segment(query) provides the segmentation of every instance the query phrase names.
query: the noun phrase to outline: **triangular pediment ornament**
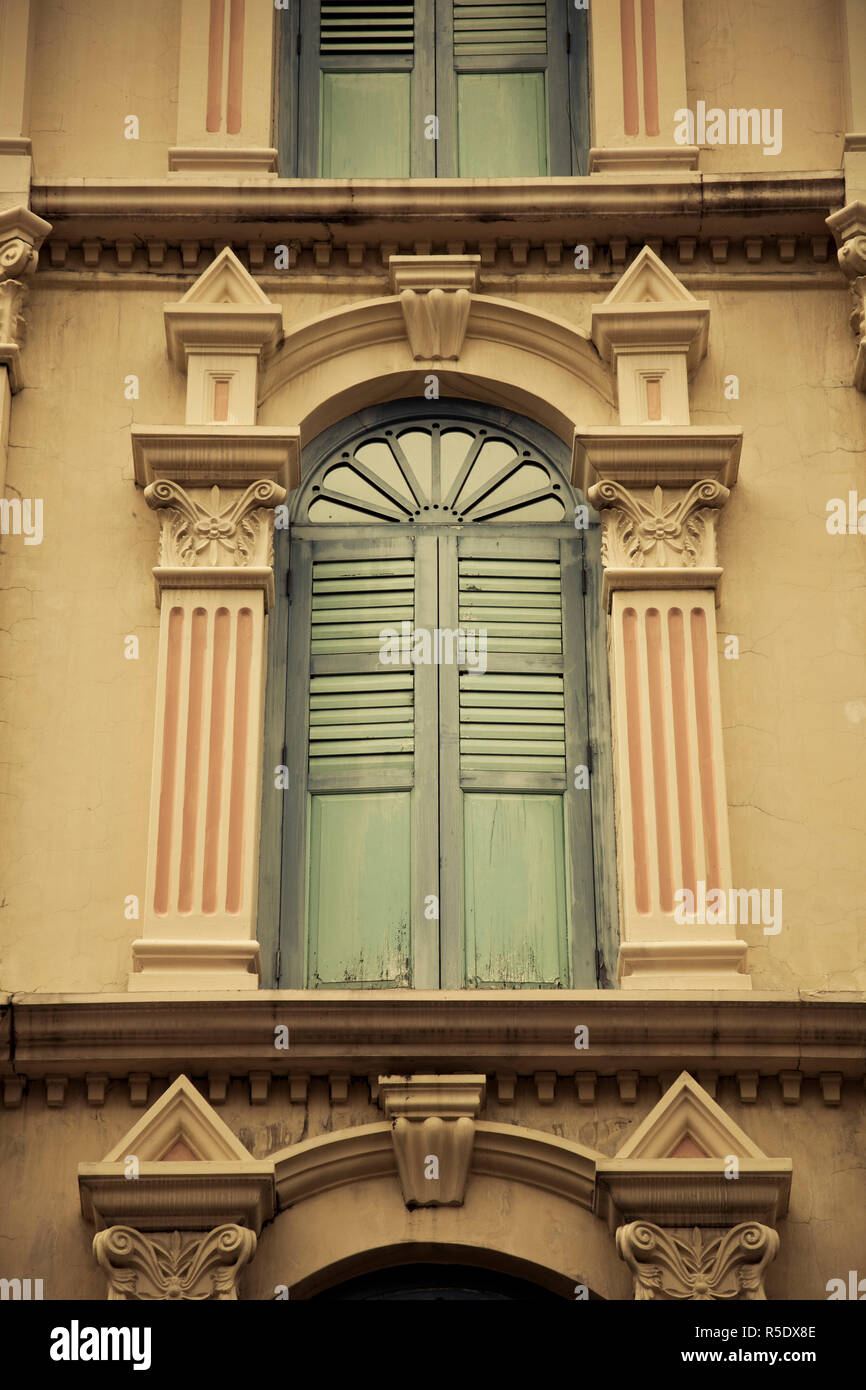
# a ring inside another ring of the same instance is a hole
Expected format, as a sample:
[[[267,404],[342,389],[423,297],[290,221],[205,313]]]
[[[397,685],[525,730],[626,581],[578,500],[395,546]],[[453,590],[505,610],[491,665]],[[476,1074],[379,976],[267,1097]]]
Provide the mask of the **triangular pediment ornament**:
[[[605,300],[603,305],[622,307],[645,303],[678,305],[683,304],[694,305],[699,302],[676,276],[648,246],[644,246],[630,267],[626,270]]]
[[[105,1156],[103,1162],[123,1162],[127,1155],[134,1154],[140,1163],[190,1161],[210,1162],[221,1161],[250,1161],[251,1155],[216,1112],[201,1096],[188,1078],[182,1074],[158,1100]]]
[[[231,304],[250,306],[263,306],[269,309],[274,307],[254,279],[244,267],[230,247],[224,247],[211,264],[198,278],[181,299],[180,304],[203,306],[210,305],[217,306]]]
[[[268,299],[251,274],[246,270],[230,247],[225,247],[179,300],[163,307],[169,355],[177,367],[186,370],[188,354],[215,354],[233,357],[252,352],[267,357],[274,351],[282,335],[282,309]]]
[[[610,364],[621,354],[643,353],[685,356],[688,371],[692,372],[707,352],[710,307],[708,301],[696,299],[677,277],[648,246],[644,246],[632,264],[623,274],[606,299],[592,309],[592,338],[602,358]]]
[[[654,1108],[617,1153],[617,1159],[651,1160],[708,1158],[725,1160],[732,1155],[742,1159],[767,1159],[766,1155],[724,1111],[687,1071],[683,1071]]]

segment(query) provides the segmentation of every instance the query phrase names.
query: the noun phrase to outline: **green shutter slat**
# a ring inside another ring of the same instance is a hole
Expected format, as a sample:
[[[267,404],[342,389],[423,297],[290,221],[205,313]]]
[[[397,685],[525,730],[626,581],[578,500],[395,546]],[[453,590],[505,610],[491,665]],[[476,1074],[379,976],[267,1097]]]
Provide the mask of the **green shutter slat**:
[[[512,606],[505,611],[495,606],[485,605],[459,606],[459,619],[461,623],[467,622],[483,624],[488,623],[502,625],[502,620],[507,616],[513,624],[527,624],[527,632],[529,636],[538,624],[547,625],[558,630],[560,623],[560,608],[540,608],[536,610]],[[546,635],[556,635],[555,631]]]
[[[461,710],[468,710],[478,707],[491,712],[495,709],[504,708],[506,712],[510,712],[514,705],[514,697],[511,691],[493,692],[495,691],[474,692],[465,689],[461,695]],[[561,699],[555,694],[533,694],[521,692],[520,701],[526,719],[526,711],[537,708],[542,715],[547,711],[561,707]]]
[[[499,559],[494,560],[466,558],[460,556],[460,581],[472,577],[503,577],[509,581],[520,578],[533,579],[544,579],[557,581],[553,591],[558,591],[560,579],[560,567],[557,561],[526,561]]]
[[[325,769],[329,759],[339,758],[342,771],[358,771],[414,751],[414,672],[360,672],[310,677],[308,728],[310,769]],[[381,651],[383,627],[402,631],[402,623],[414,624],[414,560],[385,558],[348,561],[315,561],[312,568],[312,607],[310,615],[310,656],[331,654],[353,655]],[[378,585],[400,584],[399,592]],[[364,586],[361,595],[356,591],[358,583]]]
[[[389,578],[383,575],[369,578],[323,578],[318,581],[316,587],[316,597],[323,599],[338,594],[357,595],[362,602],[368,601],[363,597],[370,592],[380,591],[386,592],[406,590],[407,586],[405,577]]]
[[[509,725],[535,723],[542,725],[564,724],[564,709],[505,708],[501,707],[479,706],[467,707],[461,699],[460,723],[493,725],[504,724]]]
[[[551,694],[561,698],[562,690],[562,677],[557,675],[534,675],[524,674],[514,675],[491,673],[476,675],[467,673],[460,676],[460,691],[509,692],[516,690],[530,692]]]
[[[384,708],[376,705],[369,709],[352,709],[341,707],[334,709],[312,709],[310,717],[311,737],[315,736],[312,731],[321,729],[320,737],[340,737],[339,729],[330,727],[343,725],[398,723],[406,720],[406,709],[411,707],[404,704],[396,707]],[[372,733],[373,729],[364,729],[363,733]],[[353,737],[360,732],[355,728]]]
[[[344,757],[350,755],[361,757],[409,752],[413,751],[414,743],[412,738],[358,740],[354,743],[347,742],[321,743],[310,749],[318,759],[332,755]]]
[[[342,635],[352,635],[353,626],[368,623],[374,623],[378,629],[381,625],[412,621],[414,611],[413,607],[393,607],[389,606],[369,607],[362,609],[333,609],[322,612],[314,610],[312,616],[313,628],[329,625],[345,626],[348,633]]]
[[[414,560],[409,559],[358,560],[346,562],[319,561],[314,565],[314,594],[319,592],[319,585],[335,579],[366,579],[380,577],[387,579],[397,576],[414,576]],[[328,585],[329,592],[333,586]]]
[[[413,687],[413,678],[411,674],[359,674],[350,675],[318,676],[313,678],[311,685],[316,694],[316,698],[324,698],[332,694],[359,691],[367,692],[386,691],[411,691]]]
[[[564,777],[562,757],[518,756],[509,751],[507,758],[500,756],[490,756],[462,753],[460,763],[461,773],[480,771],[487,772],[497,771],[520,772],[532,771],[541,772],[560,779],[560,785]]]
[[[497,592],[489,592],[489,584],[496,581],[487,581],[480,590],[476,581],[467,580],[460,583],[460,603],[471,604],[476,602],[478,594],[483,594],[485,606],[490,609],[501,608],[516,612],[515,604],[523,611],[529,608],[542,610],[551,608],[552,598],[559,591],[554,581],[541,581],[550,585],[548,592],[540,593],[526,593],[518,589],[516,585],[511,591]]]
[[[482,53],[527,54],[546,54],[547,9],[545,0],[528,0],[523,4],[480,3],[476,0],[454,0],[454,55],[457,59]]]
[[[401,691],[369,691],[366,696],[368,708],[372,710],[383,710],[387,708],[411,707],[412,702],[411,695]],[[333,712],[354,708],[357,704],[357,696],[351,693],[339,695],[318,695],[311,697],[310,704],[311,711],[317,714],[327,711]]]
[[[414,48],[414,4],[396,3],[372,3],[368,5],[348,4],[341,0],[322,0],[320,14],[320,51],[321,55],[348,53],[412,53]]]
[[[314,614],[329,611],[365,609],[370,603],[369,593],[357,593],[353,591],[348,593],[329,592],[324,594],[319,593],[314,597],[312,607]],[[413,591],[404,587],[400,590],[388,591],[388,601],[399,607],[413,604]],[[376,587],[382,589],[382,581],[376,581]]]

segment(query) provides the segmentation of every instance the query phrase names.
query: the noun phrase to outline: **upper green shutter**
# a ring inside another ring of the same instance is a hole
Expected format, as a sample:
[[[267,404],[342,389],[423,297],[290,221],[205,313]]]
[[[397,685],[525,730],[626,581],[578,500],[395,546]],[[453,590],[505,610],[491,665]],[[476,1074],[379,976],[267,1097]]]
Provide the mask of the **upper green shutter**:
[[[289,13],[280,11],[280,79],[279,140],[281,173],[306,177],[527,177],[585,172],[588,119],[586,14],[570,10],[566,0],[529,0],[505,5],[487,0],[382,0],[298,0]]]

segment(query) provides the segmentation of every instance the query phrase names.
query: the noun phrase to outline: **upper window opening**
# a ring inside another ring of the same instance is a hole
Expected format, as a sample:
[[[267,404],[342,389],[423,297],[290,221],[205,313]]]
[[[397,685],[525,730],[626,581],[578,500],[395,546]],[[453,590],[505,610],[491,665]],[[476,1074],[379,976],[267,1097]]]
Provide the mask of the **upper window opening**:
[[[586,12],[570,10],[566,0],[526,0],[520,4],[502,4],[484,0],[417,0],[413,3],[353,3],[349,0],[303,0],[290,11],[280,11],[278,143],[281,175],[325,178],[534,177],[585,173],[589,145]]]

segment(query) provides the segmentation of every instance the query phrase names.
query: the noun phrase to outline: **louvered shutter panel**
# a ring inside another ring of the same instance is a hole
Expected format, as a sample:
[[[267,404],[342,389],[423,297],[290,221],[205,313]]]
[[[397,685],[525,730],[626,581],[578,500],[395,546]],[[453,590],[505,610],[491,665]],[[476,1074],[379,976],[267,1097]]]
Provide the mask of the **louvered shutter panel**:
[[[487,670],[461,669],[456,678],[457,755],[442,772],[452,783],[444,814],[459,827],[450,851],[461,880],[449,906],[463,917],[463,984],[478,987],[563,987],[591,984],[594,913],[589,795],[573,790],[573,763],[584,758],[586,708],[579,564],[573,543],[554,540],[489,540],[463,535],[456,543],[456,615],[462,628],[486,634]]]
[[[561,110],[568,83],[562,0],[525,0],[521,3],[499,3],[494,0],[451,0],[451,33],[440,30],[439,72],[441,93],[453,107],[456,126],[455,168],[446,171],[462,177],[534,177],[570,171],[567,110]]]
[[[290,649],[290,666],[296,672],[295,697],[304,700],[302,755],[289,748],[291,801],[287,815],[302,826],[283,896],[306,925],[306,984],[321,988],[398,987],[412,983],[412,921],[417,910],[412,877],[419,833],[415,824],[415,669],[410,665],[387,665],[380,660],[383,628],[411,632],[415,619],[416,572],[413,537],[403,536],[376,544],[294,541]]]
[[[423,115],[433,111],[432,6],[416,2],[362,4],[359,0],[303,0],[300,24],[300,97],[298,117],[299,174],[314,177],[406,177],[435,174],[435,155],[423,137]]]

